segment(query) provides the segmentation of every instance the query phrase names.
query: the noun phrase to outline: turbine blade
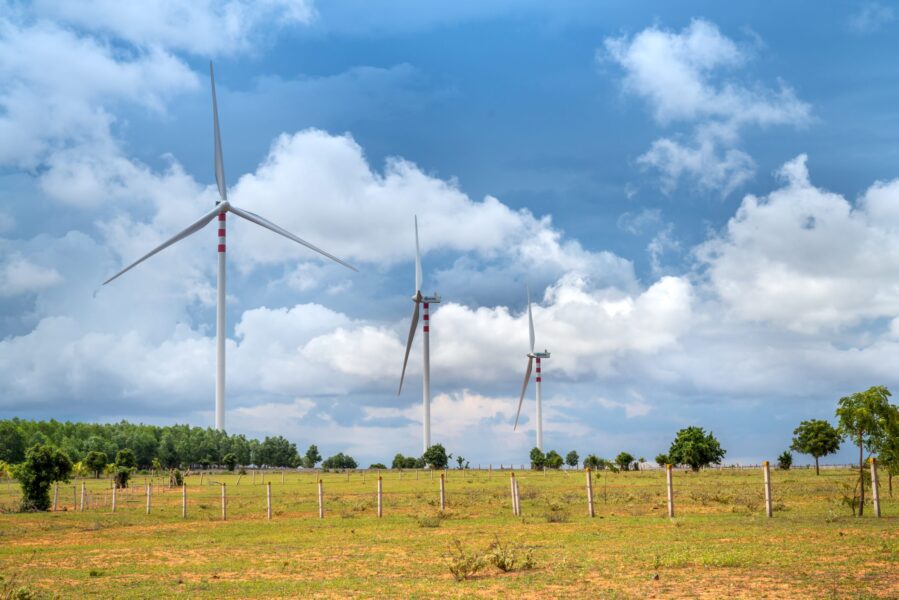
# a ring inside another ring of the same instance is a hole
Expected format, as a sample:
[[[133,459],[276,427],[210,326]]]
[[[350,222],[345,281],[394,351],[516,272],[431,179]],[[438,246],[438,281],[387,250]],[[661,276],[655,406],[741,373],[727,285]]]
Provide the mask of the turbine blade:
[[[354,271],[358,270],[347,263],[325,251],[305,241],[277,225],[260,216],[250,212],[237,208],[233,204],[229,204],[228,210],[244,219],[270,230],[310,249]]]
[[[521,392],[520,398],[516,415],[515,424],[513,428],[513,431],[517,430],[517,426],[519,419],[524,397],[530,378],[532,371],[533,357],[528,357],[528,362],[526,371]]]
[[[417,214],[415,217],[415,234],[416,256],[415,272],[416,282],[416,293],[421,292],[422,286],[422,270],[419,245]]]
[[[217,108],[217,104],[213,64],[210,60],[210,72],[214,126],[214,157],[215,177],[221,201],[227,200],[227,193],[225,184],[225,180],[219,123]]]
[[[412,343],[416,332],[419,319],[419,310],[420,304],[417,300],[414,304],[414,308],[406,346],[401,378],[398,391],[398,395],[400,395],[402,390],[404,380],[404,376]]]
[[[119,272],[102,283],[102,285],[106,285],[142,262],[166,248],[191,235],[201,229],[218,215],[223,210],[219,205],[202,217],[187,228],[177,234]]]
[[[530,298],[529,287],[527,291],[528,299],[528,308],[529,330],[530,350],[532,354],[534,352],[535,342],[535,334]]]

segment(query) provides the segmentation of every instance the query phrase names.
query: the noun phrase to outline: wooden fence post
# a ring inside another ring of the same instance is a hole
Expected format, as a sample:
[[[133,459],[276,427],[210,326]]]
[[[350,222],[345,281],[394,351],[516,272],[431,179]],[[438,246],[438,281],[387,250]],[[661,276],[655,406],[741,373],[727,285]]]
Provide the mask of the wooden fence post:
[[[382,517],[382,479],[383,478],[379,477],[377,483],[377,517],[380,518]]]
[[[321,478],[319,478],[318,483],[318,491],[319,513],[319,518],[322,519],[324,518],[324,502],[323,487],[323,483]]]
[[[674,518],[675,514],[674,505],[672,474],[672,465],[667,463],[666,468],[667,497],[668,514],[669,518]]]
[[[518,508],[516,494],[516,485],[514,472],[510,472],[510,488],[512,503],[513,516],[518,516]]]
[[[444,511],[446,507],[445,498],[445,474],[441,472],[440,479],[440,507],[441,511]]]
[[[58,504],[58,500],[59,484],[57,481],[55,484],[54,498],[53,503],[53,512],[57,511]]]
[[[769,518],[773,516],[771,492],[770,470],[769,461],[764,461],[763,464],[764,488],[765,497],[766,515]]]
[[[187,518],[187,488],[186,483],[182,483],[182,518]]]
[[[875,457],[871,457],[870,460],[872,495],[874,514],[876,518],[881,518],[880,502],[878,486],[877,461]]]
[[[592,518],[595,517],[594,504],[593,497],[592,476],[592,472],[590,468],[586,468],[586,484],[588,504],[588,516]]]
[[[82,480],[81,484],[80,505],[80,512],[84,512],[85,504],[85,484]]]
[[[111,512],[115,513],[117,506],[116,507],[117,501],[117,489],[114,481],[112,485],[111,498]]]
[[[272,518],[271,490],[271,482],[268,482],[267,487],[266,493],[267,499],[267,519],[270,521]],[[283,471],[282,474],[283,476]]]
[[[516,504],[518,516],[522,516],[521,500],[520,495],[519,483],[519,479],[516,478],[515,483],[515,492]]]
[[[223,521],[227,520],[227,512],[226,487],[225,483],[221,483],[221,505],[222,519]]]
[[[151,484],[147,482],[146,487],[146,514],[150,514],[151,508]]]

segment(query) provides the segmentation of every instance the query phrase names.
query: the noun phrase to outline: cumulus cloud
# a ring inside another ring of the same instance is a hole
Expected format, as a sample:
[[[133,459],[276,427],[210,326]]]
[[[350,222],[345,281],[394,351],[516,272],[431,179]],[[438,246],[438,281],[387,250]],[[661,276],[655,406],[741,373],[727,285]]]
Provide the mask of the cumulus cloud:
[[[639,164],[660,171],[663,188],[671,191],[683,177],[691,178],[700,189],[729,194],[748,180],[754,172],[754,162],[746,153],[736,148],[743,128],[778,125],[802,126],[810,120],[810,106],[798,99],[794,91],[781,81],[776,89],[767,88],[759,83],[745,84],[733,73],[742,68],[752,57],[748,51],[726,36],[712,23],[697,18],[679,33],[652,26],[635,35],[607,38],[597,59],[612,61],[624,70],[623,87],[626,92],[644,100],[658,124],[665,126],[683,123],[692,127],[686,138],[664,137],[656,140],[650,149],[637,160]]]
[[[0,263],[0,296],[12,296],[25,293],[33,293],[61,283],[63,279],[54,268],[37,265],[20,255],[14,254],[3,259]]]
[[[697,257],[706,267],[710,285],[732,311],[744,319],[769,321],[797,331],[812,331],[841,328],[868,319],[893,316],[899,312],[899,289],[888,283],[899,278],[899,246],[895,242],[899,221],[899,181],[877,182],[867,190],[855,205],[839,195],[816,187],[811,183],[804,154],[785,164],[779,173],[784,186],[765,197],[747,196],[723,232],[697,248]]]

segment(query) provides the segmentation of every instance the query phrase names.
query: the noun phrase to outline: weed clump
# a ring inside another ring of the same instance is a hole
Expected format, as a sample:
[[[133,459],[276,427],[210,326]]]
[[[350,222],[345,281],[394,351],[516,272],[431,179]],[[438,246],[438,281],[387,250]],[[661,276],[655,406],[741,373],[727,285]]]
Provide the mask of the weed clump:
[[[462,581],[472,576],[485,565],[485,560],[483,556],[476,552],[466,553],[459,540],[453,540],[454,545],[447,557],[447,564],[451,573],[457,581]]]
[[[544,515],[546,522],[551,523],[563,523],[568,521],[569,517],[562,504],[557,502],[550,502],[547,507],[547,510]]]
[[[421,515],[417,520],[419,527],[424,528],[435,528],[440,526],[442,518],[438,515]]]
[[[534,566],[534,562],[531,549],[502,543],[496,535],[494,541],[489,547],[485,557],[488,562],[499,569],[504,572],[509,572],[517,569],[522,570],[531,570]]]

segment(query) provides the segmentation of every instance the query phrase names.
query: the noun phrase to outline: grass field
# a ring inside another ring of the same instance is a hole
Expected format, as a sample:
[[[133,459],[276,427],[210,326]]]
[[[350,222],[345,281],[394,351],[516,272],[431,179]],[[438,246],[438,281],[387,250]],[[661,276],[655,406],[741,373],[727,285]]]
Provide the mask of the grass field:
[[[119,493],[116,513],[110,513],[107,480],[85,480],[87,507],[79,512],[81,480],[60,488],[58,512],[39,514],[0,513],[0,599],[22,588],[39,597],[89,596],[127,598],[210,597],[469,597],[724,598],[899,598],[899,489],[892,499],[881,481],[882,518],[874,519],[870,505],[861,520],[841,501],[855,475],[843,469],[772,471],[774,518],[765,518],[761,469],[728,469],[674,474],[676,519],[666,518],[665,472],[598,473],[594,480],[596,518],[588,519],[584,472],[518,472],[523,516],[512,517],[509,472],[449,471],[446,483],[446,511],[439,511],[439,474],[384,471],[384,517],[376,518],[376,473],[324,473],[325,519],[318,519],[316,474],[290,472],[265,474],[272,483],[273,520],[266,520],[266,486],[249,476],[211,474],[188,477],[188,518],[181,517],[181,490],[154,485],[148,516],[143,476],[137,476],[132,494]],[[448,558],[457,540],[465,552],[484,552],[496,539],[532,556],[534,567],[504,572],[489,564],[465,581],[456,581],[449,571]],[[12,508],[18,501],[17,487],[0,483],[0,507]],[[222,521],[220,483],[227,484],[227,521]]]

